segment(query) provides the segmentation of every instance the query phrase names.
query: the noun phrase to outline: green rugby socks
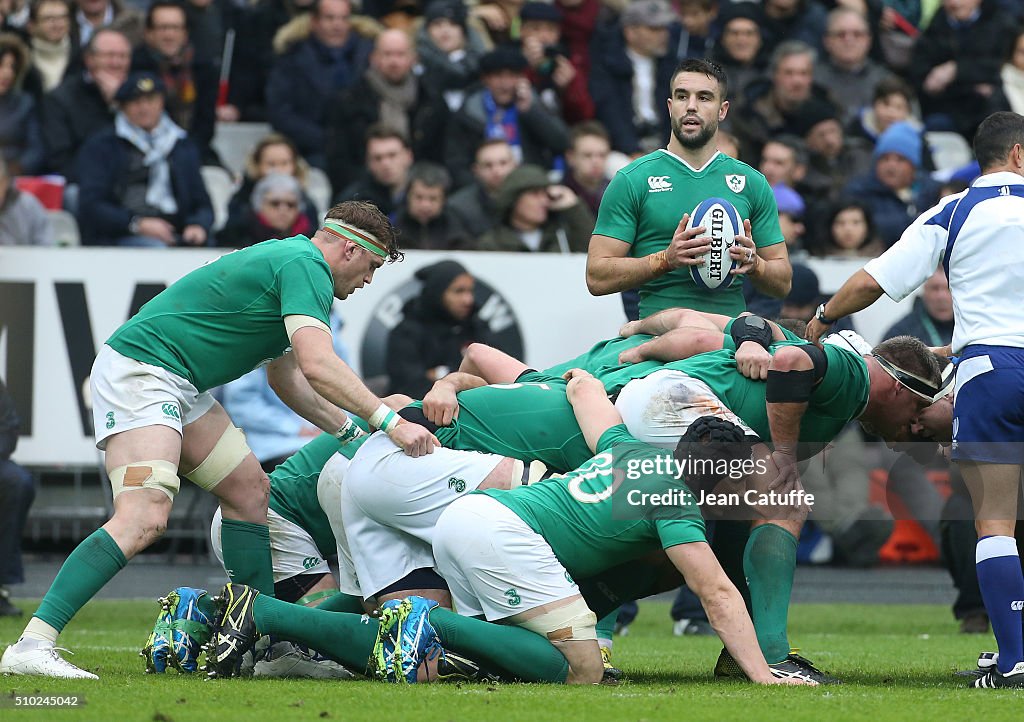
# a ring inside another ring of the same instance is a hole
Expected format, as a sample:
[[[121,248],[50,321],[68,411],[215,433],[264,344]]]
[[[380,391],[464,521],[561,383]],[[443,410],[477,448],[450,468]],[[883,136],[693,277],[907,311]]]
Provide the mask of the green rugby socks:
[[[528,682],[541,682],[564,683],[568,675],[569,667],[567,660],[545,637],[520,627],[498,624],[460,615],[438,606],[429,612],[429,618],[442,644],[445,648],[469,658],[487,667],[505,671],[512,677]]]
[[[59,634],[75,614],[111,579],[126,566],[127,560],[115,541],[105,529],[99,528],[77,546],[62,566],[34,616],[43,622]],[[49,630],[40,632],[31,622],[28,636],[53,642],[57,638],[49,639]]]
[[[762,524],[751,531],[744,555],[743,564],[749,588],[753,621],[758,641],[766,660],[770,664],[784,660],[791,650],[787,634],[788,612],[796,563],[797,539],[788,531],[774,524]]]
[[[224,518],[222,521],[221,536],[224,564],[231,581],[253,587],[262,594],[273,597],[274,591],[273,565],[270,544],[269,527],[265,524],[259,524]]]
[[[379,627],[378,621],[365,615],[349,614],[295,605],[260,594],[253,602],[253,614],[257,630],[262,635],[270,634],[303,644],[360,673],[365,672],[371,658]]]
[[[340,612],[363,615],[365,611],[360,597],[349,595],[342,592],[338,592],[325,599],[316,608],[323,611]]]

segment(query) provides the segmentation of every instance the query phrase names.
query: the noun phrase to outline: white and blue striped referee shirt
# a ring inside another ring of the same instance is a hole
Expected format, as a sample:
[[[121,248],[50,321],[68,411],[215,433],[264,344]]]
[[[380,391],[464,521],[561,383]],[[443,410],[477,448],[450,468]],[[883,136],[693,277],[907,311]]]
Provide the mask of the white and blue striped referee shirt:
[[[864,270],[873,277],[885,293],[896,302],[902,300],[927,280],[941,264],[945,269],[953,300],[955,325],[952,346],[954,354],[971,344],[1024,347],[1024,176],[1004,171],[982,175],[966,191],[943,198],[938,204],[921,215],[891,248],[865,265]]]

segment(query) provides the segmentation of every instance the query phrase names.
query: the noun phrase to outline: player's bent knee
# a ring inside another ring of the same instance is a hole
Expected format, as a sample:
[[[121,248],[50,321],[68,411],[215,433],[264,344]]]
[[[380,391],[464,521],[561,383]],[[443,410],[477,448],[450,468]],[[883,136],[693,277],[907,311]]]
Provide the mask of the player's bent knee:
[[[111,481],[113,496],[115,500],[122,492],[140,489],[153,489],[163,492],[172,502],[179,489],[180,483],[177,472],[177,467],[169,461],[157,459],[137,462],[112,469],[108,475]]]
[[[243,432],[233,425],[229,425],[205,459],[193,470],[184,475],[190,480],[201,488],[211,491],[240,465],[251,452],[248,446]]]
[[[543,636],[553,643],[572,640],[579,641],[596,640],[596,629],[597,617],[581,597],[563,605],[550,609],[544,609],[537,614],[516,624]]]

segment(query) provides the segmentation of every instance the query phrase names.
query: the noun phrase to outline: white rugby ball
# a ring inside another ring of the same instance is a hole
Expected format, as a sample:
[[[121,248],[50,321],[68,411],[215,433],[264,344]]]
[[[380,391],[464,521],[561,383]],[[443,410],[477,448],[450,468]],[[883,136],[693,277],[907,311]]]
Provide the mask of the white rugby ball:
[[[718,290],[730,287],[737,276],[729,274],[737,265],[729,255],[728,250],[734,243],[735,236],[742,234],[742,223],[736,208],[726,199],[713,197],[702,201],[693,211],[688,219],[687,229],[704,226],[705,230],[703,236],[710,240],[710,250],[702,256],[704,264],[689,267],[692,280],[700,287],[709,290]]]

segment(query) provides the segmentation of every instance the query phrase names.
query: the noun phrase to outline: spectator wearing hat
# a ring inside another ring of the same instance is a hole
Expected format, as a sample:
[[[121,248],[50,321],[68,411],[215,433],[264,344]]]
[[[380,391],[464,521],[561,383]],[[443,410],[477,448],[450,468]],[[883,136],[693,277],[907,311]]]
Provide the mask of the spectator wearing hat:
[[[0,34],[0,154],[14,170],[16,174],[32,175],[41,171],[45,161],[45,152],[35,100],[21,89],[21,82],[29,66],[30,57],[28,48],[18,37],[10,33]]]
[[[133,52],[132,71],[150,72],[160,77],[166,89],[166,112],[177,125],[185,129],[199,148],[205,161],[212,164],[216,161],[210,146],[213,137],[218,87],[218,71],[213,58],[198,58],[190,42],[185,9],[177,0],[156,0],[147,10],[145,24],[144,43]]]
[[[829,102],[818,99],[812,99],[799,107],[795,115],[795,128],[804,140],[809,154],[808,169],[800,185],[806,199],[817,210],[839,198],[852,178],[869,170],[871,166],[871,145],[862,139],[847,137],[841,122],[839,110]]]
[[[881,135],[874,149],[872,171],[851,180],[846,190],[846,194],[864,201],[870,209],[881,239],[886,248],[892,245],[917,216],[936,202],[938,195],[938,186],[922,168],[922,135],[908,123],[895,123]]]
[[[457,217],[447,208],[447,196],[451,183],[450,175],[444,167],[432,162],[417,162],[409,172],[409,186],[402,206],[396,215],[395,226],[400,232],[399,240],[403,249],[446,250],[470,246],[469,235]]]
[[[370,126],[366,133],[365,146],[366,168],[363,174],[338,194],[335,201],[354,200],[364,200],[374,204],[393,220],[398,209],[404,201],[411,168],[414,158],[407,135],[381,122]]]
[[[531,165],[523,165],[511,172],[502,185],[496,201],[500,222],[498,226],[481,237],[477,246],[478,250],[534,252],[586,252],[594,223],[594,216],[570,189],[562,185],[552,185],[544,169]]]
[[[416,34],[416,50],[424,71],[422,75],[423,80],[430,85],[432,92],[441,94],[452,113],[460,108],[465,98],[466,92],[478,80],[480,59],[486,50],[484,41],[481,35],[467,25],[468,12],[462,0],[433,0],[426,7],[423,24]]]
[[[1007,48],[1014,35],[1006,30],[1013,27],[1013,22],[994,0],[945,0],[914,44],[907,76],[917,91],[926,128],[930,130],[955,131],[970,139],[979,123],[992,112],[1009,109],[1001,88],[1000,68]]]
[[[772,187],[778,209],[779,223],[791,261],[798,262],[807,258],[808,253],[804,245],[804,237],[806,230],[804,220],[806,209],[806,205],[803,199],[797,191],[786,185],[780,184]]]
[[[330,112],[327,134],[328,174],[334,188],[343,188],[356,179],[365,164],[365,136],[368,128],[377,123],[383,123],[408,137],[415,158],[441,163],[445,160],[444,136],[449,110],[442,97],[413,72],[416,59],[411,37],[403,31],[391,29],[376,36],[367,71],[352,87],[338,94]]]
[[[403,393],[420,399],[429,391],[435,381],[458,369],[462,361],[465,348],[475,341],[492,345],[495,339],[487,323],[479,317],[475,293],[475,280],[465,267],[453,260],[446,260],[418,269],[413,276],[422,284],[420,293],[403,306],[402,321],[388,334],[386,367],[389,379],[389,393]]]
[[[869,105],[879,82],[890,76],[890,71],[869,57],[872,41],[868,19],[858,11],[845,7],[839,7],[829,13],[826,34],[824,40],[825,56],[814,68],[814,81],[827,88],[838,89],[833,95],[841,110],[841,120],[845,126],[853,120],[862,107]]]
[[[524,4],[520,12],[520,30],[521,50],[529,65],[527,77],[538,92],[541,102],[553,113],[560,116],[566,123],[573,124],[591,119],[594,115],[594,105],[587,87],[586,77],[579,73],[571,61],[569,48],[562,43],[561,34],[562,13],[558,7],[547,2],[532,1]]]
[[[276,172],[265,176],[255,183],[242,221],[226,227],[217,236],[218,245],[237,248],[246,247],[269,239],[290,237],[301,234],[309,236],[317,229],[307,212],[305,197],[300,184],[295,176]]]
[[[719,17],[720,35],[712,56],[721,66],[727,75],[732,96],[741,99],[750,83],[761,78],[763,72],[763,64],[762,60],[763,40],[762,36],[763,16],[760,6],[754,3],[746,2],[727,5],[721,8]]]
[[[450,120],[447,144],[448,167],[458,186],[472,181],[470,167],[473,150],[484,138],[503,138],[508,142],[519,161],[550,169],[555,158],[563,153],[569,145],[569,131],[562,119],[548,110],[540,101],[526,76],[527,62],[517,48],[503,47],[487,53],[481,60],[481,87],[467,97],[462,107]]]
[[[592,45],[590,89],[596,110],[596,118],[608,129],[614,150],[636,156],[663,146],[670,132],[670,117],[665,111],[665,102],[676,63],[675,53],[669,50],[677,46],[680,29],[678,18],[665,0],[633,0],[621,14],[618,26],[607,27],[596,34]]]
[[[743,153],[749,157],[757,157],[768,139],[783,134],[800,135],[801,107],[811,99],[831,104],[828,90],[814,83],[814,68],[819,54],[813,47],[801,41],[786,41],[778,46],[771,57],[769,77],[751,83],[744,94],[737,102],[739,112],[730,115],[731,129],[740,137]]]
[[[471,238],[475,239],[492,229],[498,224],[498,214],[496,208],[496,198],[506,177],[517,167],[518,163],[510,146],[504,139],[495,138],[482,141],[476,150],[472,169],[473,181],[453,194],[448,205],[451,211],[467,230]]]
[[[322,168],[326,165],[326,129],[331,105],[337,93],[354,85],[365,70],[373,43],[353,30],[350,20],[351,4],[346,0],[315,0],[310,16],[310,36],[289,46],[274,62],[268,78],[266,92],[267,117],[273,127],[293,141],[310,164]]]
[[[111,29],[101,29],[92,35],[82,52],[84,70],[68,72],[67,76],[55,90],[45,95],[42,104],[42,130],[47,152],[47,170],[64,175],[71,183],[77,180],[75,160],[76,154],[87,138],[113,126],[116,111],[114,95],[127,79],[131,61],[131,46],[127,37],[121,32]]]
[[[84,245],[105,245],[162,247],[207,245],[213,220],[213,210],[201,176],[199,151],[183,129],[176,125],[164,111],[164,86],[159,77],[149,73],[133,73],[114,96],[120,108],[113,127],[87,140],[79,155],[80,203],[78,218]]]

